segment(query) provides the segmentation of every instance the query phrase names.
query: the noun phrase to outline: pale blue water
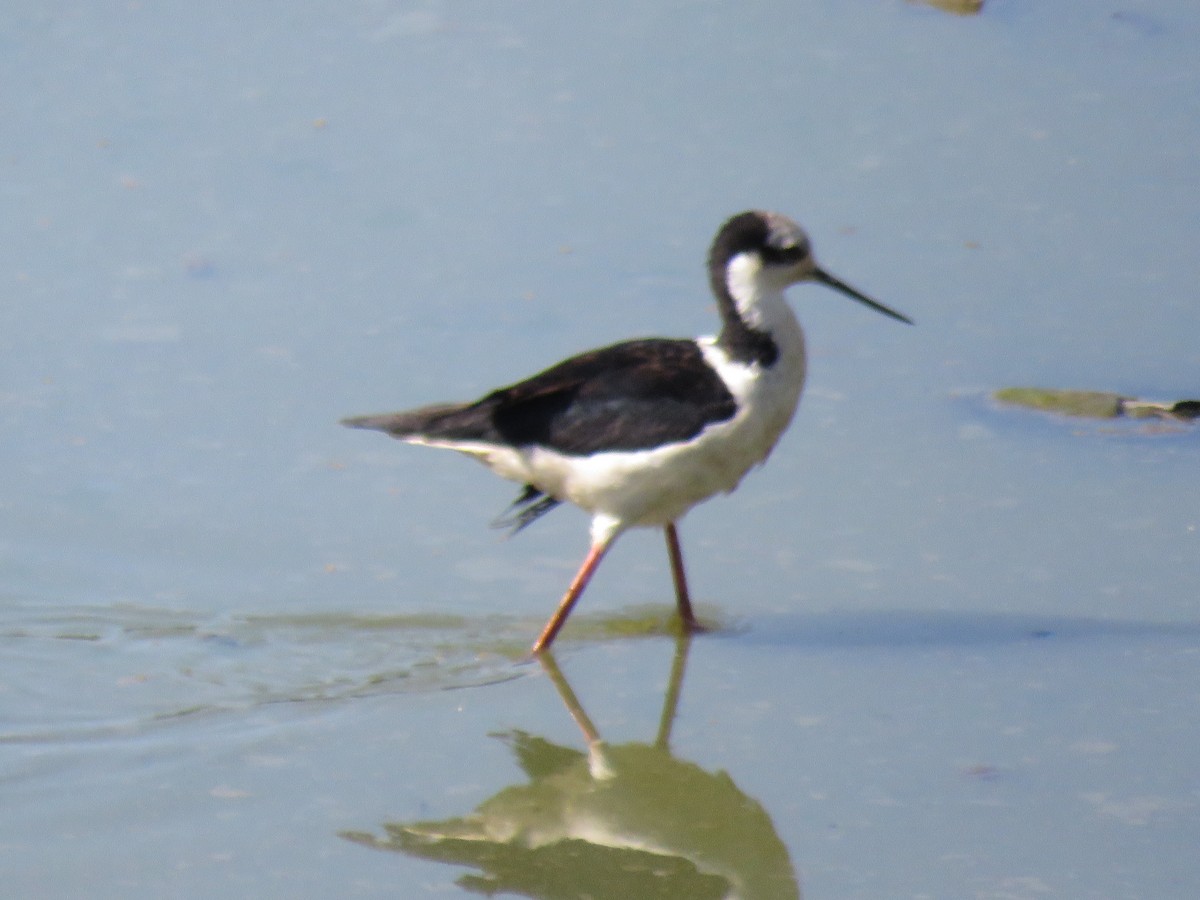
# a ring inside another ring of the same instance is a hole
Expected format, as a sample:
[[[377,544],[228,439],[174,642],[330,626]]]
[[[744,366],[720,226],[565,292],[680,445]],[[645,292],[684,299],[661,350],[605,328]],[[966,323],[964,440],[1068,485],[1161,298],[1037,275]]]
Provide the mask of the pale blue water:
[[[992,407],[987,393],[1010,383],[1092,388],[1170,400],[1200,394],[1196,285],[1200,279],[1200,11],[1188,2],[991,2],[974,18],[903,2],[763,4],[288,3],[222,9],[177,3],[21,4],[0,11],[0,428],[0,711],[0,864],[13,897],[454,896],[484,883],[470,860],[373,849],[342,835],[384,837],[387,825],[459,819],[526,778],[513,744],[488,735],[522,731],[547,742],[552,760],[587,746],[549,678],[518,655],[550,612],[586,545],[586,517],[563,509],[508,543],[486,526],[516,492],[470,462],[338,428],[339,416],[475,396],[579,350],[628,336],[705,334],[714,325],[701,262],[716,225],[744,207],[776,207],[807,226],[823,266],[917,320],[907,329],[813,286],[792,289],[813,357],[800,415],[771,460],[733,495],[697,508],[681,528],[695,594],[721,631],[693,643],[671,739],[671,771],[761,806],[795,874],[763,897],[1191,898],[1199,881],[1200,495],[1196,430],[1059,420]],[[658,534],[622,537],[557,648],[564,675],[600,735],[616,744],[654,742],[674,647],[669,639],[598,638],[594,625],[670,610],[670,579]],[[663,897],[736,883],[736,841],[687,856],[666,795],[648,819],[592,822],[600,870],[661,865]],[[530,897],[612,892],[553,855],[554,845],[514,862]]]

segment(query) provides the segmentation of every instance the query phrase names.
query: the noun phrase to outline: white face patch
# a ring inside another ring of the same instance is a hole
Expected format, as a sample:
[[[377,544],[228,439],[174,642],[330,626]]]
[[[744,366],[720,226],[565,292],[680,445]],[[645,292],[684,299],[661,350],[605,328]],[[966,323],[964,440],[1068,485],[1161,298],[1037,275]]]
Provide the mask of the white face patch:
[[[790,312],[785,312],[786,302],[782,293],[789,286],[810,277],[813,265],[811,257],[805,256],[793,266],[766,266],[757,252],[743,252],[733,257],[726,266],[726,284],[740,318],[750,328],[770,333],[782,318],[790,318]]]
[[[758,303],[763,287],[762,283],[763,267],[759,254],[746,252],[734,256],[726,266],[726,283],[740,317],[750,328],[762,328],[762,323]]]

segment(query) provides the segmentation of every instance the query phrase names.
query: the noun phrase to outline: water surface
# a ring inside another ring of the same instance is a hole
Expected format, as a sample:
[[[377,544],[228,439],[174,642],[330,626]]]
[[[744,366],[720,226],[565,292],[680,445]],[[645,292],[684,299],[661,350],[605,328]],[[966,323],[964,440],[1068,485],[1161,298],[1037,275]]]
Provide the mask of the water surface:
[[[1200,141],[1200,16],[1190,3],[990,2],[979,16],[952,16],[920,3],[800,4],[662,3],[549,8],[506,2],[263,5],[224,13],[179,3],[23,5],[0,12],[0,99],[3,105],[0,344],[0,639],[6,664],[0,675],[0,860],[14,894],[51,897],[432,896],[504,888],[530,896],[627,895],[629,883],[595,878],[615,866],[670,896],[1190,898],[1197,883],[1200,515],[1195,429],[1063,420],[992,406],[994,388],[1024,383],[1177,400],[1200,390],[1196,303]],[[686,518],[680,529],[702,615],[716,626],[681,658],[669,629],[671,586],[659,534],[623,536],[557,647],[557,676],[522,656],[584,552],[587,519],[565,508],[508,542],[486,526],[516,492],[476,465],[336,427],[340,416],[474,396],[579,350],[629,336],[702,334],[715,327],[702,256],[725,216],[761,205],[804,222],[825,267],[917,320],[906,329],[811,286],[791,291],[809,336],[810,380],[797,420],[764,469]],[[608,807],[548,821],[510,812],[534,794],[556,811],[598,791]],[[738,804],[757,842],[689,833]],[[465,822],[490,825],[490,856],[435,836]]]

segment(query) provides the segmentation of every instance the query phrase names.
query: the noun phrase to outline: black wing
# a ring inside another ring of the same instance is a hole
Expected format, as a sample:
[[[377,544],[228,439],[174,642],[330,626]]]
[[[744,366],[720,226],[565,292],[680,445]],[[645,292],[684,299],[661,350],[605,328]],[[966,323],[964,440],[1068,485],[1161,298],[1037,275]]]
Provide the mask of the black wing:
[[[733,417],[737,403],[717,373],[707,364],[698,345],[692,340],[645,339],[620,343],[576,356],[524,381],[492,393],[473,406],[487,413],[498,438],[512,446],[542,446],[572,455],[584,455],[606,450],[638,450],[693,438],[709,424]]]

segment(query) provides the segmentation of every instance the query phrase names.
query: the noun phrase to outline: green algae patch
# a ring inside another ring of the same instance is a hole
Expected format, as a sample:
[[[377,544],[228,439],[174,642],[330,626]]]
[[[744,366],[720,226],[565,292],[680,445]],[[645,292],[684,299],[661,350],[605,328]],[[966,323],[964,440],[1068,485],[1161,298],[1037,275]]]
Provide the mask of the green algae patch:
[[[1122,415],[1122,405],[1125,398],[1113,393],[1076,390],[1062,390],[1031,387],[1010,387],[996,391],[993,396],[1000,403],[1070,416],[1093,418],[1115,418]]]
[[[1112,419],[1124,417],[1139,419],[1168,419],[1178,421],[1191,421],[1200,416],[1200,400],[1154,401],[1124,396],[1110,392],[1029,387],[1010,387],[995,391],[993,397],[998,403],[1071,417],[1099,419]]]
[[[571,619],[570,624],[563,630],[563,636],[573,641],[590,642],[629,638],[673,636],[680,636],[683,632],[682,623],[673,606],[665,605],[627,608],[615,613],[586,615]],[[722,621],[716,610],[696,610],[707,633],[726,631],[730,629],[729,623]]]
[[[958,15],[975,15],[980,13],[985,0],[909,0],[915,2],[930,6]]]

